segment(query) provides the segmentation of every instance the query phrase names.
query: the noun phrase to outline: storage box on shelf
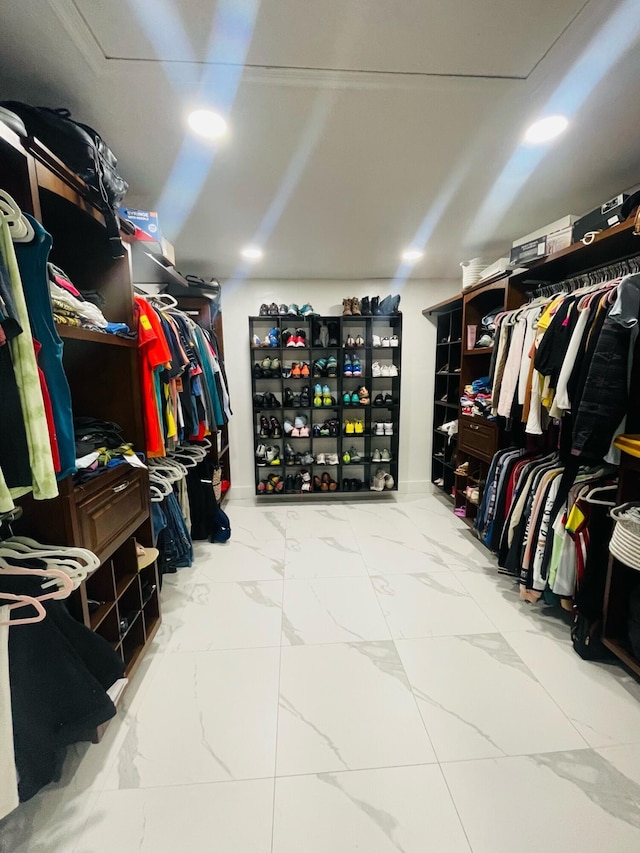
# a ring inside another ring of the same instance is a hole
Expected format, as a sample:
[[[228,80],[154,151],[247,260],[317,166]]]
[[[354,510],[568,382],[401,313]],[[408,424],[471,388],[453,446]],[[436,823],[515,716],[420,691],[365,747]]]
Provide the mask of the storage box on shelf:
[[[147,547],[153,545],[149,511],[149,490],[146,470],[122,465],[80,486],[74,486],[71,476],[59,482],[59,497],[48,501],[35,501],[29,495],[20,500],[24,514],[14,527],[17,532],[35,537],[42,542],[84,546],[95,552],[102,564],[80,587],[69,604],[75,615],[114,644],[125,661],[127,672],[131,673],[160,624],[157,567],[154,561],[138,577],[134,538]],[[0,186],[9,191],[24,211],[38,219],[53,238],[51,261],[63,269],[81,291],[97,291],[104,301],[102,311],[108,320],[133,326],[133,297],[129,250],[121,258],[112,258],[103,218],[84,183],[35,139],[21,139],[0,123]],[[140,399],[137,342],[73,326],[57,325],[64,342],[63,365],[70,385],[74,415],[95,417],[116,422],[136,448],[144,448],[144,426]],[[133,603],[143,577],[148,595],[146,602],[139,601],[138,628],[132,627],[130,636],[122,636],[118,614]],[[123,588],[117,581],[125,576],[134,579]],[[96,609],[89,606],[89,600],[101,602]]]
[[[283,477],[307,469],[313,477],[326,471],[337,484],[336,491],[310,491],[312,495],[343,493],[343,480],[357,480],[363,484],[358,493],[377,494],[369,489],[370,479],[380,467],[394,477],[393,491],[398,489],[398,464],[402,334],[402,316],[398,314],[390,316],[298,317],[249,317],[249,326],[254,418],[254,453],[261,444],[278,447],[278,465],[255,465],[256,494],[260,494],[259,483],[271,473]],[[337,464],[287,462],[283,446],[289,442],[300,455],[308,451],[314,458],[337,455]],[[296,416],[307,420],[309,436],[288,436],[283,429],[286,418],[294,424]],[[261,435],[261,418],[277,417],[283,436]],[[335,375],[328,376],[326,366],[320,376],[314,367],[318,359],[335,358]],[[345,401],[345,394],[354,399],[362,385],[369,391],[369,405]],[[299,334],[297,346],[286,346],[285,329]],[[302,374],[283,378],[282,370],[291,370],[295,363],[303,365]],[[314,435],[314,426],[319,427],[332,420],[330,435]],[[316,333],[323,323],[327,328],[327,346],[322,346]],[[355,358],[359,363],[358,375],[345,375],[345,365],[352,364]],[[380,376],[378,367],[395,366],[397,376]],[[254,338],[264,342],[272,329],[276,332],[270,337],[277,346],[262,346],[254,344]],[[259,375],[277,358],[276,375]],[[360,460],[346,462],[343,455],[354,448]],[[328,394],[320,394],[320,406],[314,391],[316,384],[329,389]],[[388,452],[391,461],[377,461],[376,451],[381,454],[384,449]],[[308,398],[300,397],[305,387],[309,388]],[[256,395],[271,395],[264,403]],[[362,346],[354,345],[361,339]]]

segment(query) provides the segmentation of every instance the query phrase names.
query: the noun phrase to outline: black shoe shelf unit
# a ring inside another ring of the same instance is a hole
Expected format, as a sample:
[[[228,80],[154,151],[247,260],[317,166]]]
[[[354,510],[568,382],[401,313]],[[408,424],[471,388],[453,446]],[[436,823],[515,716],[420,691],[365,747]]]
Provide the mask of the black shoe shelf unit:
[[[254,458],[256,495],[267,498],[279,496],[376,495],[398,490],[402,332],[402,314],[391,315],[315,316],[249,316],[249,330],[253,408]],[[336,454],[338,464],[304,463],[286,458],[285,444],[289,444],[296,455],[308,452],[316,459],[319,454]],[[285,430],[285,420],[295,424],[296,416],[307,420],[310,436],[299,437],[288,435]],[[278,464],[259,465],[256,453],[260,445],[278,448]],[[370,490],[371,479],[380,468],[392,476],[394,485],[381,491]],[[314,376],[314,362],[332,357],[336,360],[335,376]],[[278,437],[261,435],[261,419],[277,418],[282,435]],[[369,393],[369,404],[345,404],[342,397],[347,393],[354,395],[364,385]],[[314,405],[314,389],[316,385],[329,387],[330,405]],[[360,360],[362,376],[344,376],[346,358]],[[337,484],[333,489],[321,490],[314,488],[314,478],[324,474]],[[295,477],[305,470],[311,475],[311,491],[301,491],[299,482],[295,487]],[[309,377],[286,376],[294,363],[308,365]],[[280,490],[267,491],[260,486],[272,475],[282,478]],[[332,435],[314,436],[312,429],[334,420]],[[264,359],[278,359],[280,365],[267,376],[262,375]],[[384,373],[394,365],[397,376],[372,376],[376,362]],[[342,454],[355,447],[360,462],[344,462]],[[271,330],[277,330],[277,346],[264,345]],[[298,340],[298,346],[286,346],[287,330]],[[382,455],[383,449],[388,452],[391,461],[377,461],[376,451]],[[347,340],[357,341],[359,335],[363,342],[362,346],[346,346]],[[383,424],[378,429],[387,430],[387,434],[376,434],[376,425]],[[346,432],[349,421],[354,425],[354,433]],[[356,422],[362,423],[362,432],[355,432]],[[302,394],[306,387],[309,393],[307,401]],[[374,403],[379,394],[383,402]],[[254,343],[256,337],[262,345]]]
[[[455,481],[457,434],[451,437],[442,429],[442,425],[459,417],[463,315],[463,301],[461,296],[457,296],[426,309],[423,314],[436,324],[436,354],[432,435],[431,482],[453,501],[455,500]]]

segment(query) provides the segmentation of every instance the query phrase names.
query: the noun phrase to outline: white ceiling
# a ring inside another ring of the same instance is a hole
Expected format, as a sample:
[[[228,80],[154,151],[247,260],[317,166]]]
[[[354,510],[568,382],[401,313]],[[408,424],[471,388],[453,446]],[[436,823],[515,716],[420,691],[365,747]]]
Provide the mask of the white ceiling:
[[[366,278],[395,276],[400,252],[418,232],[426,253],[413,272],[420,277],[458,276],[457,262],[482,252],[491,261],[517,236],[569,212],[579,214],[640,179],[638,79],[640,75],[640,2],[585,0],[288,0],[108,0],[2,0],[0,97],[71,108],[75,116],[99,129],[119,157],[121,172],[132,184],[128,203],[159,208],[162,228],[176,245],[180,268],[225,278],[238,273],[239,249],[252,240],[264,245],[265,259],[247,272],[261,278]],[[558,106],[572,115],[569,131],[532,161],[531,152],[519,147],[524,127],[539,114]],[[194,140],[185,129],[188,109],[206,102],[228,113],[230,134],[217,148]]]

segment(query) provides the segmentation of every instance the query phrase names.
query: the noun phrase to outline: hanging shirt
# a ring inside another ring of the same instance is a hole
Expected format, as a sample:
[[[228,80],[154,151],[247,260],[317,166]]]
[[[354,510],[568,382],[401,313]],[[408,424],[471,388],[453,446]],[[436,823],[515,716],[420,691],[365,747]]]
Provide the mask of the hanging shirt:
[[[51,453],[49,433],[33,344],[31,328],[22,283],[9,227],[4,217],[0,217],[0,252],[7,267],[19,322],[23,332],[10,342],[11,351],[16,380],[18,386],[27,439],[32,477],[30,486],[11,490],[12,498],[23,495],[33,490],[35,499],[48,499],[59,495]],[[6,494],[0,494],[0,506],[6,502]]]
[[[140,361],[141,394],[145,425],[146,450],[149,457],[165,456],[165,450],[160,409],[158,403],[156,380],[163,367],[170,362],[171,354],[159,320],[153,308],[143,299],[136,295],[135,303]]]
[[[56,448],[59,454],[58,479],[75,473],[75,450],[70,388],[62,365],[63,343],[55,327],[51,306],[47,263],[52,241],[50,236],[34,217],[25,215],[34,230],[34,238],[30,243],[15,243],[16,256],[23,285],[32,333],[41,346],[38,356],[38,363],[43,373],[50,398],[54,427]]]

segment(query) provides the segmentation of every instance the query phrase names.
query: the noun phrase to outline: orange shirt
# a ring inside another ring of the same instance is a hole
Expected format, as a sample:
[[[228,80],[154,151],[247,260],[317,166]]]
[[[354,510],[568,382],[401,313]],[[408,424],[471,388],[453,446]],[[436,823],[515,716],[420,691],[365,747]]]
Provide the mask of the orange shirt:
[[[155,312],[147,302],[139,296],[135,296],[135,310],[140,358],[141,388],[142,403],[145,425],[146,450],[148,457],[165,456],[163,429],[156,391],[156,370],[171,361],[171,354],[160,321]]]

